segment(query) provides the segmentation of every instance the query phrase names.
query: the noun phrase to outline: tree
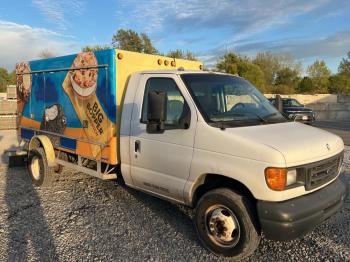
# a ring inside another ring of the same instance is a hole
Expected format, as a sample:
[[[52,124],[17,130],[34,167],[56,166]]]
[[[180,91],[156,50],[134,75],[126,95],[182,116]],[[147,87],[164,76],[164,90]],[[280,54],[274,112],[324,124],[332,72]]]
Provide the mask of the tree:
[[[141,34],[142,45],[143,43],[143,48],[142,52],[144,53],[151,54],[157,54],[158,52],[154,46],[153,46],[151,41],[149,37],[144,33]]]
[[[6,88],[8,83],[8,73],[6,69],[4,68],[0,68],[0,92],[6,92]]]
[[[243,77],[248,80],[263,92],[267,91],[266,87],[265,82],[264,74],[260,67],[252,63],[252,61],[246,57],[242,57],[234,53],[229,53],[221,57],[216,66],[218,70],[224,71],[224,72],[232,74],[237,74]]]
[[[232,74],[238,74],[238,69],[237,64],[240,63],[240,58],[237,54],[230,52],[232,53],[229,53],[220,58],[218,62],[217,63],[216,68],[221,71]]]
[[[350,76],[350,50],[347,54],[347,58],[343,58],[339,65],[338,69],[338,73],[341,74]]]
[[[6,92],[7,88],[7,85],[11,85],[16,84],[16,76],[15,71],[13,71],[10,73],[8,73],[7,69],[3,68],[0,67],[0,92]]]
[[[326,93],[328,92],[329,84],[329,77],[331,76],[331,72],[328,68],[326,64],[323,60],[316,60],[312,65],[308,66],[307,71],[307,72],[313,83],[313,89],[312,91],[316,93]]]
[[[139,52],[151,54],[156,54],[158,53],[151,41],[147,35],[143,33],[141,36],[136,32],[132,30],[125,30],[121,29],[117,31],[117,33],[113,35],[112,40],[112,47],[117,48],[129,51]]]
[[[258,52],[253,62],[253,63],[259,66],[262,71],[263,71],[265,76],[266,84],[268,86],[274,85],[274,82],[277,75],[277,71],[282,68],[281,67],[281,66],[276,55],[275,55],[270,52],[260,52],[259,54]]]
[[[171,58],[184,59],[196,61],[197,60],[194,54],[190,51],[186,51],[186,52],[180,49],[175,49],[177,50],[172,50],[168,52],[166,56],[173,57]]]
[[[338,75],[334,75],[329,78],[330,83],[329,88],[330,93],[334,93],[341,94],[350,95],[350,76],[348,76],[344,74],[336,74]]]
[[[55,53],[47,49],[44,49],[38,54],[39,58],[45,59],[48,58],[55,57],[56,55]]]
[[[112,48],[108,45],[94,45],[92,46],[86,46],[82,48],[82,52],[91,52],[105,50]]]
[[[299,74],[297,70],[286,67],[284,67],[277,72],[276,80],[275,81],[275,85],[273,89],[274,93],[285,94],[291,94],[295,93],[296,87],[297,87],[300,80]]]
[[[297,91],[299,93],[311,93],[313,88],[313,83],[310,77],[305,76],[300,82],[298,86]]]
[[[251,61],[247,60],[242,60],[238,65],[238,74],[244,78],[248,80],[262,92],[266,92],[268,91],[265,84],[265,79],[264,74],[260,67],[252,63]]]

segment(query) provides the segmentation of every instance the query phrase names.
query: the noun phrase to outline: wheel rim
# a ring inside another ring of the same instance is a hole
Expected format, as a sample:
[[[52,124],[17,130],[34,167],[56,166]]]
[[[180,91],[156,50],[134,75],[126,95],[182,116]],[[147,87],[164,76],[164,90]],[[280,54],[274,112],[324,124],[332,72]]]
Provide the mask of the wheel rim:
[[[32,175],[35,180],[39,180],[40,176],[40,171],[39,158],[36,156],[35,155],[32,159],[31,164],[30,166]]]
[[[215,205],[209,208],[208,208],[205,214],[206,227],[207,233],[210,239],[217,245],[227,248],[231,248],[237,245],[240,238],[240,226],[238,220],[236,216],[230,209],[225,206],[221,205]]]

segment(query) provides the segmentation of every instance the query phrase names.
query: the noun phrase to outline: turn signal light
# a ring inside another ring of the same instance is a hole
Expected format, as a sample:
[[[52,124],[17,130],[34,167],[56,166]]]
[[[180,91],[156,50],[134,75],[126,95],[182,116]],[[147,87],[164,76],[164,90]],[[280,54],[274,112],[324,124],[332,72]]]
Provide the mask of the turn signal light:
[[[276,191],[282,191],[284,190],[286,186],[287,176],[287,169],[283,168],[266,168],[265,171],[265,176],[266,182],[269,188]]]

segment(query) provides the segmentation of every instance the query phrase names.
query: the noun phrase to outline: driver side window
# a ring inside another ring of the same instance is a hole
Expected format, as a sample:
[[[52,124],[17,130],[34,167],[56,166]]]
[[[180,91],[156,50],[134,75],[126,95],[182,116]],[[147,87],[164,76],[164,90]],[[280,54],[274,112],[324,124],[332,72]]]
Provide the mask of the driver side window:
[[[183,114],[186,113],[185,111],[188,107],[183,97],[174,80],[170,78],[151,78],[147,81],[145,89],[143,102],[142,111],[141,123],[147,123],[148,103],[148,93],[152,91],[164,91],[167,95],[167,115],[165,123],[167,129],[175,129],[180,127],[179,121]]]

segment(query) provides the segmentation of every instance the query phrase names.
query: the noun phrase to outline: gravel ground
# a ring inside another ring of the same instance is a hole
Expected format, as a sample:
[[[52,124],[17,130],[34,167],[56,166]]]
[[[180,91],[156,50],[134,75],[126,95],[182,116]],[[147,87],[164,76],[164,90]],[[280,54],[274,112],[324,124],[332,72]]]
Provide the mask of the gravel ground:
[[[83,260],[112,261],[217,261],[221,260],[204,249],[197,238],[191,220],[193,213],[190,209],[155,198],[134,190],[119,185],[112,181],[101,181],[83,174],[67,170],[57,177],[51,189],[34,189],[24,168],[8,168],[3,166],[0,171],[0,261],[79,261]],[[257,251],[246,261],[350,261],[350,197],[348,196],[344,208],[308,235],[300,239],[286,243],[269,241],[263,238]],[[350,166],[343,165],[342,179],[348,183],[350,176]],[[350,162],[350,148],[347,148],[346,161]]]

